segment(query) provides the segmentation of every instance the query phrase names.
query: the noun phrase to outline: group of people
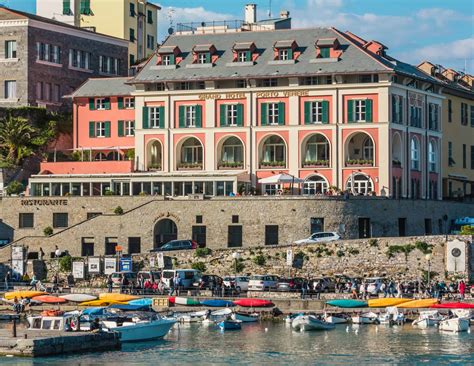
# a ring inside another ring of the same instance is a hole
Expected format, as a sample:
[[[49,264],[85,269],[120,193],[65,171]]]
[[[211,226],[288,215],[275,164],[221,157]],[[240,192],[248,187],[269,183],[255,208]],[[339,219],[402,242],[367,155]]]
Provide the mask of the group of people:
[[[165,285],[161,278],[155,278],[153,274],[149,274],[151,275],[145,279],[142,274],[138,274],[136,281],[130,280],[125,274],[121,274],[119,281],[121,293],[131,293],[154,294],[158,294],[163,295],[165,292]],[[113,290],[114,283],[111,273],[107,278],[107,285],[108,291],[110,294]]]
[[[13,306],[13,311],[18,314],[19,314],[25,311],[26,307],[30,304],[31,300],[28,298],[19,297],[21,298],[19,299],[15,296],[14,298],[12,308]]]

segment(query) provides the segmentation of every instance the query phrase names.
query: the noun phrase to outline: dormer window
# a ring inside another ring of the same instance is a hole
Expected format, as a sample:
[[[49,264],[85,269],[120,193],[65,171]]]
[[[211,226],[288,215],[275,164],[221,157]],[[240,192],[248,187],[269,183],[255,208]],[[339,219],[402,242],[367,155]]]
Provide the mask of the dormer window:
[[[238,54],[238,62],[249,62],[251,57],[250,56],[250,51],[239,51]]]
[[[176,65],[177,63],[177,58],[180,54],[180,49],[176,46],[162,46],[158,51],[159,58],[158,63],[162,65],[163,66],[169,66]]]
[[[282,41],[278,41],[274,44],[275,56],[275,60],[278,61],[287,61],[294,60],[295,58],[295,50],[297,50],[297,45],[295,41],[293,40],[286,40]]]
[[[212,64],[213,62],[213,56],[216,52],[216,48],[211,44],[205,44],[203,45],[197,45],[193,47],[194,61],[195,62],[192,63],[201,65],[206,64]]]
[[[241,42],[239,43],[235,43],[232,49],[232,50],[234,54],[233,62],[241,63],[245,63],[252,62],[253,60],[253,55],[256,49],[255,43],[253,42]]]
[[[292,54],[292,50],[290,49],[280,49],[279,52],[279,60],[281,61],[285,61],[290,60],[293,58]]]
[[[320,49],[319,57],[322,58],[329,58],[330,56],[330,48],[325,47]]]
[[[197,63],[198,62],[200,64],[206,64],[210,63],[210,53],[208,52],[201,52],[203,53],[198,53]]]
[[[343,52],[339,49],[340,44],[337,38],[329,38],[325,39],[318,39],[315,44],[316,50],[316,54],[317,58],[322,59],[338,58]]]
[[[176,64],[175,63],[175,59],[174,55],[170,54],[167,54],[162,56],[162,65],[167,66]]]

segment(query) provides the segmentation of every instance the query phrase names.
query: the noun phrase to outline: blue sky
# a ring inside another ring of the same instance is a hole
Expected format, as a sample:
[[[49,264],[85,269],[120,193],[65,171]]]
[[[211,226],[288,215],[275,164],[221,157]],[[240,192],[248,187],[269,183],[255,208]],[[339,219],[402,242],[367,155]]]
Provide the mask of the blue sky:
[[[389,54],[404,61],[416,64],[426,59],[462,71],[466,68],[467,72],[474,74],[474,1],[470,0],[301,0],[272,0],[272,14],[277,17],[281,9],[289,10],[292,17],[294,28],[307,28],[321,26],[333,26],[341,30],[349,30],[366,39],[379,40],[389,48]],[[172,7],[174,24],[182,22],[236,19],[242,19],[244,6],[252,0],[152,0],[163,7],[160,16],[159,28],[160,40],[164,38],[169,24],[168,13]],[[26,11],[35,12],[35,3],[42,0],[0,0],[8,6]],[[268,18],[270,0],[254,0],[258,7],[258,19]],[[110,1],[108,0],[91,0],[95,1]]]

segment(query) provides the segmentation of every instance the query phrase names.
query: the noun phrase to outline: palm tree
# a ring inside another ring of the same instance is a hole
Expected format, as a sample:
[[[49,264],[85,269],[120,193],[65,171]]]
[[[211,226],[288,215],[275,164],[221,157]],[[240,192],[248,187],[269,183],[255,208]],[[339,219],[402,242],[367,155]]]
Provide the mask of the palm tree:
[[[37,134],[37,129],[30,125],[27,119],[16,117],[8,116],[6,120],[0,122],[0,148],[1,158],[7,162],[18,166],[24,158],[31,156],[34,152],[33,145],[32,143]]]

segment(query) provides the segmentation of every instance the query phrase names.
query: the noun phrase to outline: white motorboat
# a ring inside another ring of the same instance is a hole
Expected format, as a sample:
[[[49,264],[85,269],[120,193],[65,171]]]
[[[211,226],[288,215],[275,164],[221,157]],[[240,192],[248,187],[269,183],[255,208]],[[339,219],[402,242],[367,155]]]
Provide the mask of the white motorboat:
[[[236,320],[240,320],[240,321],[245,323],[252,322],[257,322],[259,319],[259,314],[257,313],[248,313],[240,312],[236,312],[232,314],[232,319]]]
[[[51,316],[28,316],[27,320],[29,324],[29,330],[47,330],[64,331],[79,330],[79,318],[77,314],[63,314],[65,315]]]
[[[444,319],[439,322],[439,330],[443,331],[456,332],[461,332],[468,331],[470,326],[470,322],[469,318],[462,318],[456,317],[454,318],[448,318]]]
[[[118,332],[122,342],[127,342],[144,341],[162,338],[167,335],[170,330],[176,322],[176,319],[163,318],[156,314],[147,319],[143,319],[136,317],[132,317],[129,321],[125,321],[121,324],[116,321],[106,320],[102,320],[103,330],[109,332]]]
[[[442,317],[437,310],[432,310],[430,311],[424,311],[420,312],[419,317],[412,322],[412,326],[414,326],[425,329],[431,327],[437,326],[442,319]]]
[[[400,310],[396,307],[387,307],[385,313],[379,315],[378,319],[380,323],[380,324],[397,325],[402,325],[405,323],[406,319],[403,313],[398,311]]]
[[[212,312],[208,311],[207,312],[205,319],[203,320],[203,324],[210,324],[219,323],[223,321],[229,317],[233,312],[232,310],[228,308],[223,308],[225,309],[216,310]]]
[[[295,318],[292,322],[292,329],[296,331],[302,331],[323,330],[330,330],[335,328],[335,324],[333,324],[317,318],[315,316],[309,315],[308,316],[304,315],[305,316],[299,316]]]
[[[208,315],[208,311],[204,309],[204,311],[195,312],[191,313],[183,314],[177,317],[178,321],[185,323],[194,323],[201,322],[205,320],[207,315]]]
[[[290,324],[291,324],[294,319],[300,316],[302,316],[305,314],[303,313],[297,313],[295,314],[291,314],[285,317],[285,323]]]
[[[329,323],[336,324],[343,324],[348,322],[349,318],[343,315],[345,314],[336,314],[328,315],[326,312],[324,315],[324,320]]]
[[[378,316],[376,313],[372,312],[366,312],[368,313],[363,313],[359,315],[352,316],[352,323],[355,324],[375,324],[379,322],[378,320]]]

